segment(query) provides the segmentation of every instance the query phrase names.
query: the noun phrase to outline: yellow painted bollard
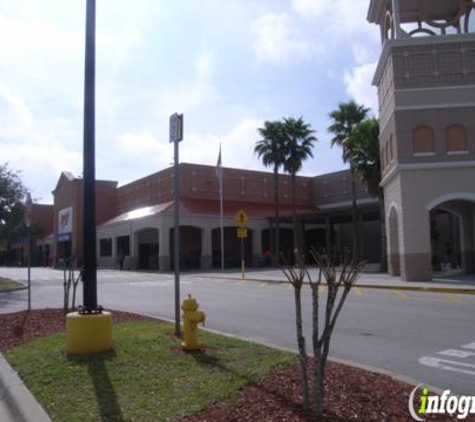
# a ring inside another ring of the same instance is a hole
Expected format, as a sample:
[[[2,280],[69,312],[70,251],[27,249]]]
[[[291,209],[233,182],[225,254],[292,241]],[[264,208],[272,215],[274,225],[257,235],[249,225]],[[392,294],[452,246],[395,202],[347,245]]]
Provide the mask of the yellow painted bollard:
[[[88,314],[84,315],[77,312],[69,313],[66,318],[66,354],[71,356],[80,355],[91,355],[108,351],[112,349],[112,316],[110,312],[104,311],[97,314]]]
[[[200,350],[197,337],[198,323],[205,323],[206,316],[203,311],[199,310],[199,306],[195,298],[188,294],[188,297],[182,303],[181,308],[183,312],[182,316],[184,323],[184,329],[183,334],[184,340],[182,343],[182,349],[186,351]]]

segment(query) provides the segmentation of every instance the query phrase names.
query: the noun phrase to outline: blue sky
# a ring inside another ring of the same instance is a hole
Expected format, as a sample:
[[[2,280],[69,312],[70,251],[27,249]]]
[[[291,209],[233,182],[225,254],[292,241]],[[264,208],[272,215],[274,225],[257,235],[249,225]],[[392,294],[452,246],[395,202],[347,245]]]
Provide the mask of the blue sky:
[[[330,147],[328,114],[341,102],[352,98],[376,110],[376,94],[371,81],[380,49],[379,30],[365,21],[369,0],[179,0],[97,0],[96,149],[96,177],[125,183],[169,166],[173,158],[172,146],[168,142],[168,117],[176,111],[185,114],[185,139],[180,145],[180,161],[215,165],[221,141],[224,166],[254,169],[264,169],[252,150],[259,137],[257,131],[265,120],[302,116],[317,132],[318,141],[314,152],[315,158],[305,163],[302,174],[314,175],[342,169],[341,151]],[[0,162],[9,162],[11,167],[22,171],[24,182],[39,202],[52,203],[51,194],[63,169],[78,175],[82,170],[82,138],[85,0],[0,0]]]

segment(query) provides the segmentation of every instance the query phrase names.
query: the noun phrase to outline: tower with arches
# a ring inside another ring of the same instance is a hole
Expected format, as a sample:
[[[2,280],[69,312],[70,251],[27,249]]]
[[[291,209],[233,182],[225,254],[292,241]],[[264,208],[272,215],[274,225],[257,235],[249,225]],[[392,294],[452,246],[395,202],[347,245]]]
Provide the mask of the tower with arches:
[[[389,271],[405,280],[431,280],[434,271],[449,267],[458,268],[467,273],[475,273],[475,0],[371,0],[367,20],[380,26],[382,49],[373,82],[378,87],[380,126],[380,146],[382,169],[382,185],[384,189]]]

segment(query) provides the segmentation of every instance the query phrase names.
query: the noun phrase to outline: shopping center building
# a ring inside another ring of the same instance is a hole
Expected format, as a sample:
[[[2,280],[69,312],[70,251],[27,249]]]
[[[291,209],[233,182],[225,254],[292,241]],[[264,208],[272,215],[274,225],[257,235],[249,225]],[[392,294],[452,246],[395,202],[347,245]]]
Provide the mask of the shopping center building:
[[[173,168],[168,168],[119,187],[116,181],[96,181],[96,211],[98,266],[112,268],[118,266],[120,258],[124,258],[123,268],[168,271],[173,267]],[[240,265],[241,250],[234,216],[240,210],[244,210],[249,218],[245,249],[246,265],[255,266],[268,264],[267,252],[272,249],[274,226],[274,178],[272,173],[228,168],[223,168],[223,199],[224,263],[227,268]],[[220,232],[221,222],[219,184],[216,167],[183,163],[179,165],[180,219],[180,260],[182,269],[208,269],[221,266],[221,245]],[[311,247],[344,249],[351,246],[351,187],[349,170],[315,177],[296,177],[296,197],[299,233],[307,250]],[[63,171],[54,191],[53,258],[55,262],[64,257],[74,257],[80,261],[82,256],[82,179]],[[372,262],[379,262],[381,234],[377,199],[371,198],[362,184],[357,184],[360,223],[364,234],[361,238],[364,257]],[[291,219],[291,190],[290,175],[280,175],[279,191],[280,199],[280,250],[290,262],[293,248],[293,225]]]

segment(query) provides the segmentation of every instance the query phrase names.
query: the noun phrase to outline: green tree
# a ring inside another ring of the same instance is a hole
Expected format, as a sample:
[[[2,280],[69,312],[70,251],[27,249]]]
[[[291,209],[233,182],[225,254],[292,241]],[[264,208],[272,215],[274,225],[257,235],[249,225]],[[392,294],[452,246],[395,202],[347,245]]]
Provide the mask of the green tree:
[[[359,105],[353,100],[347,103],[340,103],[337,110],[330,113],[330,117],[333,123],[328,127],[328,131],[334,135],[331,141],[332,148],[335,145],[342,147],[342,156],[345,163],[348,162],[350,165],[351,180],[352,198],[352,226],[353,230],[352,237],[352,253],[355,260],[360,259],[360,252],[358,234],[358,211],[356,199],[356,171],[354,163],[352,161],[351,143],[349,141],[352,135],[358,126],[367,116],[369,109],[361,105]]]
[[[381,178],[381,170],[379,146],[379,123],[377,119],[373,118],[369,118],[359,124],[349,140],[350,146],[351,159],[358,174],[366,185],[371,196],[378,198],[381,228],[381,271],[387,271],[386,239],[385,226],[384,192],[380,186]]]
[[[21,179],[21,172],[10,169],[8,163],[0,164],[0,238],[3,243],[0,247],[7,250],[7,254],[11,247],[11,241],[16,236],[22,235],[24,208],[22,201],[26,193],[26,189]]]
[[[15,208],[23,199],[26,193],[26,189],[22,182],[20,172],[9,169],[8,163],[0,164],[0,227],[6,224]]]
[[[283,135],[283,126],[281,121],[264,121],[264,128],[259,128],[258,131],[262,139],[255,144],[254,152],[261,158],[265,167],[273,166],[274,183],[275,217],[274,236],[274,248],[273,255],[277,260],[279,259],[280,243],[279,210],[279,168],[284,165],[285,155],[285,141]]]
[[[310,124],[304,122],[302,116],[298,119],[292,118],[285,118],[283,124],[283,129],[285,141],[285,155],[284,168],[291,176],[292,204],[292,210],[294,230],[294,249],[302,253],[302,246],[300,243],[299,231],[297,227],[296,198],[296,175],[301,169],[304,161],[310,157],[313,157],[312,149],[317,139],[314,135],[315,131],[312,129]]]

